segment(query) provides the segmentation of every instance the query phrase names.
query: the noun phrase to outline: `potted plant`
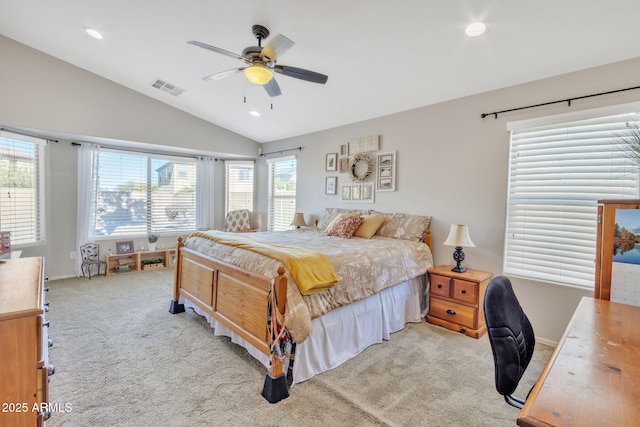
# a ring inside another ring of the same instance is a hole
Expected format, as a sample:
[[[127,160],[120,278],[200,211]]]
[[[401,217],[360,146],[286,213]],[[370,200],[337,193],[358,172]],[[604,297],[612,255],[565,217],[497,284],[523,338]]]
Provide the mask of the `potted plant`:
[[[155,233],[149,233],[147,237],[148,238],[149,246],[149,251],[154,251],[155,249],[156,243],[159,237],[159,235]]]

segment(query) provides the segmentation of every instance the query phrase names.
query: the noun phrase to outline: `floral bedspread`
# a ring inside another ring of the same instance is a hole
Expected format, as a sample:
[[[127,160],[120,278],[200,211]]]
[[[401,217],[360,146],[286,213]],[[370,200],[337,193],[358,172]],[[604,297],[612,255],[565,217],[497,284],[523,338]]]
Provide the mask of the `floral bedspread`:
[[[311,320],[331,310],[367,297],[396,284],[425,273],[433,264],[432,255],[427,245],[423,243],[378,236],[368,239],[355,237],[348,239],[335,236],[328,236],[311,229],[298,229],[280,232],[270,232],[250,233],[261,239],[318,251],[328,257],[338,278],[338,282],[334,288],[314,295],[303,296],[288,272],[287,303],[285,315],[287,328],[296,342],[301,343],[311,332]],[[208,239],[195,236],[185,241],[185,246],[220,260],[269,277],[275,276],[280,263],[270,258],[241,248],[219,244]]]

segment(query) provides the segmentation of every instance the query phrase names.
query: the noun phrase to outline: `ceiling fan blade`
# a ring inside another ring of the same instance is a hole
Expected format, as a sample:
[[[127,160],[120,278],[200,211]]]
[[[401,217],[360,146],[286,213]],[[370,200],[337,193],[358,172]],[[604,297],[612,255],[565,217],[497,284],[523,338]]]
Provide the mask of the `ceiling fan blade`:
[[[308,70],[290,66],[276,65],[273,69],[274,71],[287,76],[307,81],[321,84],[325,84],[328,80],[328,76],[315,72]]]
[[[234,58],[239,59],[245,61],[245,60],[241,55],[213,46],[197,41],[188,41],[187,43],[215,52]]]
[[[265,89],[269,96],[273,97],[281,95],[281,91],[279,86],[275,78],[272,78],[267,84],[263,85]]]
[[[280,34],[278,34],[271,39],[264,47],[261,53],[261,56],[264,62],[272,62],[277,60],[277,58],[283,54],[296,44],[286,37]]]
[[[242,71],[247,67],[242,67],[240,68],[236,68],[224,71],[207,76],[203,77],[203,80],[211,81],[212,80],[219,80]]]

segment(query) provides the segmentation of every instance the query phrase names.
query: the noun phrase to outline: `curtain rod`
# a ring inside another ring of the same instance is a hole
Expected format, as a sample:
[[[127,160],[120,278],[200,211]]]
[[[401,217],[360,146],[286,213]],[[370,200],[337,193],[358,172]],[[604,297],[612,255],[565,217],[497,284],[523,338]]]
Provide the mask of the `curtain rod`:
[[[210,156],[206,156],[194,154],[194,155],[175,153],[169,151],[147,150],[131,148],[125,148],[114,146],[99,144],[102,148],[126,152],[145,154],[157,155],[161,155],[175,157],[187,158],[196,159],[200,157],[212,157]],[[71,145],[75,147],[83,145],[79,142],[71,142]],[[215,158],[214,157],[215,162],[223,159]]]
[[[31,134],[17,130],[10,129],[2,127],[0,127],[0,131],[12,132],[13,133],[25,136],[42,139],[53,142],[57,143],[60,141],[51,138],[40,136],[42,135],[37,135]]]
[[[621,89],[598,93],[594,94],[571,98],[548,102],[532,105],[510,109],[489,113],[482,113],[480,118],[484,118],[493,114],[496,120],[499,114],[532,108],[554,104],[559,103],[568,103],[569,108],[571,106],[571,102],[575,100],[579,100],[587,98],[605,95],[627,91],[638,89],[640,89],[640,86],[632,87]]]
[[[261,152],[260,157],[266,156],[272,154],[280,154],[291,151],[297,151],[295,150],[301,151],[302,149],[302,147],[298,147],[296,148],[288,149],[266,153],[262,153]]]

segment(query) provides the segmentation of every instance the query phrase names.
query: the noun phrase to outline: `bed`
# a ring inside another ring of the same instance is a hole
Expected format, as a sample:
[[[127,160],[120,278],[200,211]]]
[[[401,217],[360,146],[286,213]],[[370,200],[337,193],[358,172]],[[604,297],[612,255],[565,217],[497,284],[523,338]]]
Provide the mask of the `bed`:
[[[390,339],[390,334],[403,328],[407,322],[419,322],[428,309],[428,280],[426,271],[433,266],[428,216],[328,208],[316,228],[287,230],[282,232],[230,233],[212,231],[192,233],[186,240],[178,239],[174,289],[170,313],[181,313],[186,305],[209,320],[215,334],[231,337],[233,342],[242,346],[268,369],[262,394],[269,402],[274,403],[288,396],[287,382],[293,385],[339,365],[363,351],[367,346]],[[314,265],[316,258],[305,258],[297,267],[290,258],[266,253],[260,248],[271,245],[285,252],[324,258],[330,265],[320,264],[320,272],[307,272],[308,265]],[[322,277],[323,283],[315,288],[303,285],[310,276],[326,276],[328,270],[335,275],[333,280]]]

